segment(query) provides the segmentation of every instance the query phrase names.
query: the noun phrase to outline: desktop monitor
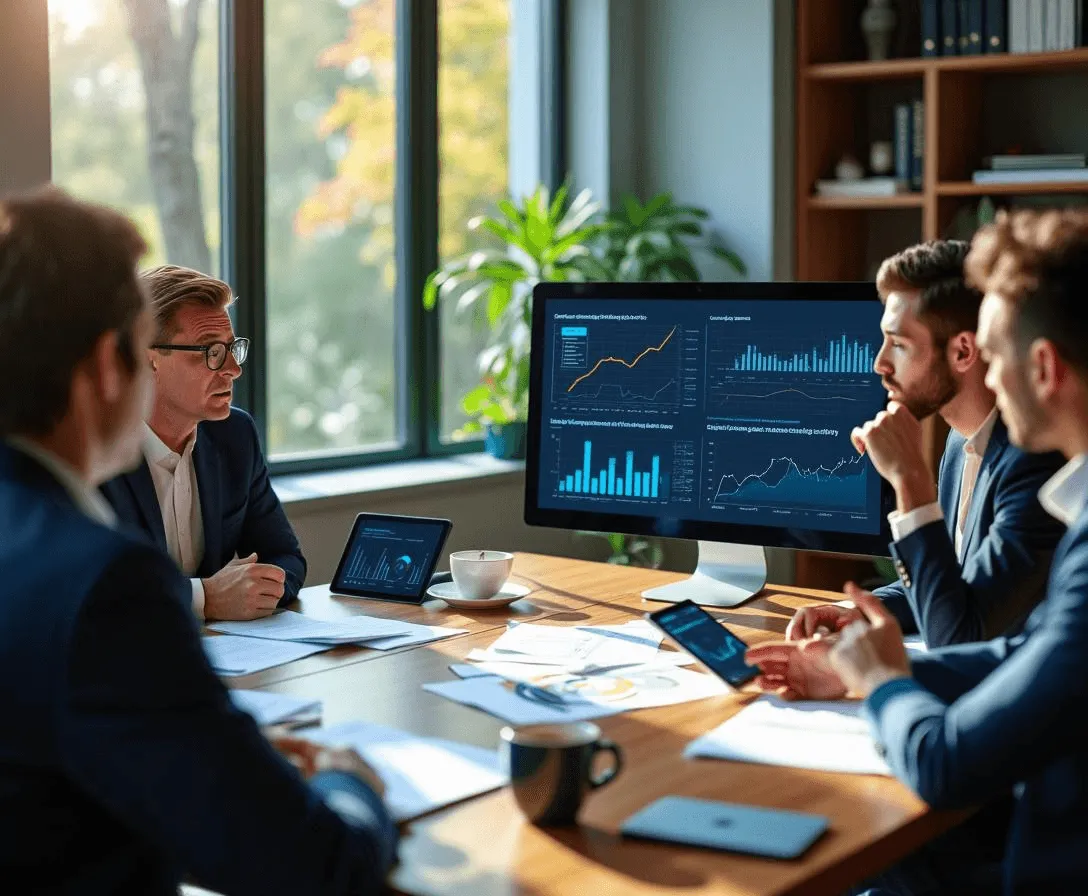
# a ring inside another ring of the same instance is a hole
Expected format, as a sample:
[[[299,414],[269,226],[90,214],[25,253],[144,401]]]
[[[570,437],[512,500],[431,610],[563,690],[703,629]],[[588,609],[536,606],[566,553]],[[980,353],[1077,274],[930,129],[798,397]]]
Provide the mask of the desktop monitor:
[[[766,585],[765,546],[885,556],[888,544],[887,513],[894,506],[891,490],[850,440],[851,429],[875,416],[888,400],[872,364],[881,344],[881,306],[872,283],[546,283],[534,289],[531,354],[525,519],[530,525],[699,539],[699,564],[691,579],[644,592],[651,599],[734,607]]]

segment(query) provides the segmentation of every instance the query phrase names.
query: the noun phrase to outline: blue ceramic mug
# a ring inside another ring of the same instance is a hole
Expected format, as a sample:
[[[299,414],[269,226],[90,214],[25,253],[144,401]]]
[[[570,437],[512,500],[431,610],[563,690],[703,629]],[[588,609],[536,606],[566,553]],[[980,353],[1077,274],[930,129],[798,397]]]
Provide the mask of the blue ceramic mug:
[[[502,729],[503,758],[507,765],[515,798],[522,811],[531,822],[542,825],[561,825],[574,823],[585,794],[612,781],[622,768],[622,755],[618,746],[602,736],[599,726],[589,722],[546,724]],[[610,767],[595,774],[593,767],[597,753],[610,753],[613,760]]]

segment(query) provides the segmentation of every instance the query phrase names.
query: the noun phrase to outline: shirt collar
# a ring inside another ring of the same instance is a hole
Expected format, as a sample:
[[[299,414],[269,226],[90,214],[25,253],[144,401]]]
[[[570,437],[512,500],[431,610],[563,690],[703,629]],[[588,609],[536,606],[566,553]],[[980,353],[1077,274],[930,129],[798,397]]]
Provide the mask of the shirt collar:
[[[33,441],[17,436],[11,436],[6,440],[12,447],[35,460],[51,474],[66,491],[79,510],[92,519],[106,526],[113,527],[116,523],[116,514],[101,493],[87,482],[73,467],[53,453]]]
[[[1039,502],[1047,512],[1067,526],[1072,526],[1088,504],[1088,454],[1080,454],[1069,461],[1045,483],[1038,493]]]
[[[195,442],[195,432],[189,439],[180,455],[169,448],[145,421],[144,425],[145,429],[143,443],[144,454],[149,464],[161,464],[165,461],[172,460],[176,464],[177,460],[192,453]]]
[[[974,434],[967,439],[965,445],[965,451],[977,455],[980,459],[984,456],[999,415],[997,408],[995,407]]]

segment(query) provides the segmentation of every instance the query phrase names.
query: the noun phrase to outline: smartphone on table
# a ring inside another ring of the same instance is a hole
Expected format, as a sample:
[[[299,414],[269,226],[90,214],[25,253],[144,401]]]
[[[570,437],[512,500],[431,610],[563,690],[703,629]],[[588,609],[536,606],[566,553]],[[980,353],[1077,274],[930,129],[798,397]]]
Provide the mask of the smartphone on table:
[[[647,614],[646,618],[677,644],[695,657],[717,676],[735,688],[758,675],[758,668],[747,664],[744,660],[747,644],[702,608],[688,599]]]

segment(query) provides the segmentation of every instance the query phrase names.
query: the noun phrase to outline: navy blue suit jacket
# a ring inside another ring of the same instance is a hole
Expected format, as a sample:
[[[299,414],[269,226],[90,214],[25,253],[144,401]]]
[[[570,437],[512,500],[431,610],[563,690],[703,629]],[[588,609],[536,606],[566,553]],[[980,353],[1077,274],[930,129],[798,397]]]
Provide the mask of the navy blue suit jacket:
[[[877,590],[906,633],[920,632],[929,647],[977,641],[1017,631],[1044,595],[1052,554],[1065,528],[1044,510],[1037,499],[1038,491],[1064,462],[1059,454],[1028,454],[1010,444],[1004,423],[998,418],[983,457],[964,529],[962,567],[954,548],[954,528],[958,509],[966,440],[954,431],[949,435],[939,469],[938,492],[944,520],[924,525],[890,547],[902,580]]]
[[[244,557],[256,552],[259,562],[276,565],[285,571],[285,586],[281,606],[296,598],[305,578],[306,564],[297,538],[270,483],[269,473],[251,416],[233,407],[228,418],[221,421],[206,421],[198,424],[193,456],[203,523],[204,555],[196,575],[200,578],[211,577],[237,556]],[[124,523],[146,533],[165,553],[167,546],[161,511],[149,467],[144,460],[137,468],[102,485],[102,491]]]
[[[0,729],[0,864],[8,880],[34,881],[34,891],[63,894],[174,894],[183,873],[224,894],[378,893],[393,857],[396,832],[382,803],[368,787],[345,773],[318,774],[309,787],[269,745],[249,716],[232,708],[224,688],[206,662],[190,607],[191,588],[168,558],[148,542],[99,524],[79,511],[59,483],[35,461],[0,442],[0,677],[6,722]],[[325,804],[333,799],[356,810],[343,818]]]
[[[1021,634],[984,643],[941,648],[913,659],[913,679],[899,679],[882,686],[869,697],[866,707],[895,774],[934,807],[957,807],[980,803],[1012,792],[1016,800],[1006,850],[1005,877],[1006,893],[1083,893],[1088,879],[1088,727],[1084,720],[1088,689],[1088,508],[1062,540],[1056,552],[1045,600],[1034,610]]]

